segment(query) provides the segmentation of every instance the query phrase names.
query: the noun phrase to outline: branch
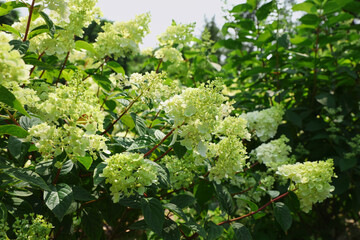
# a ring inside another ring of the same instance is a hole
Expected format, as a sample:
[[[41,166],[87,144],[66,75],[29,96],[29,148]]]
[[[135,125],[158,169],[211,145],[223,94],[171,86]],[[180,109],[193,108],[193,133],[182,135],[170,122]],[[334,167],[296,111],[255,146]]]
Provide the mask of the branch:
[[[70,51],[68,51],[64,62],[61,69],[55,84],[57,87],[57,85],[59,81],[63,71],[67,62],[69,57]]]
[[[157,67],[156,72],[157,74],[159,71],[160,66],[163,61],[163,59],[160,59],[160,61]]]
[[[144,158],[145,158],[149,155],[155,150],[169,137],[178,127],[174,128],[161,140],[161,142],[156,145],[150,150],[146,153],[144,154]]]
[[[30,29],[30,25],[32,16],[35,3],[35,0],[33,0],[31,6],[29,8],[29,15],[26,28],[25,35],[23,41],[23,42],[27,41],[28,34]]]
[[[171,146],[168,150],[155,160],[153,161],[156,162],[162,158],[166,155],[172,150],[174,149],[172,148]]]
[[[94,73],[98,71],[100,68],[104,66],[104,64],[108,62],[110,58],[109,56],[106,56],[105,61],[96,69]],[[92,75],[90,74],[89,74],[84,78],[81,80],[84,81]]]
[[[55,177],[53,181],[52,182],[53,185],[56,185],[57,182],[61,171],[61,168],[59,168]]]

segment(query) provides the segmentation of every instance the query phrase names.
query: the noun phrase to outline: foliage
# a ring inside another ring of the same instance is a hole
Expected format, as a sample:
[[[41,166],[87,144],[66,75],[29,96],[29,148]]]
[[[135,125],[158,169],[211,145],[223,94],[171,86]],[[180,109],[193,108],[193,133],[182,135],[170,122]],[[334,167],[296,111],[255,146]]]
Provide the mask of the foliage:
[[[93,42],[84,36],[84,31],[101,13],[95,6],[96,1],[84,0],[55,1],[51,0],[27,2],[8,1],[0,6],[0,16],[19,7],[27,7],[30,15],[11,25],[5,25],[0,33],[0,84],[1,108],[0,193],[1,225],[5,231],[2,236],[13,238],[21,234],[29,238],[37,234],[55,239],[132,239],[136,238],[159,239],[238,239],[265,238],[260,235],[271,231],[267,239],[290,238],[296,234],[292,230],[292,222],[299,221],[299,216],[311,216],[300,211],[311,212],[312,205],[331,197],[334,166],[341,166],[338,159],[324,161],[326,156],[315,152],[298,154],[299,142],[316,147],[328,140],[333,148],[344,145],[356,154],[345,154],[348,159],[356,158],[358,138],[354,134],[359,110],[354,108],[339,120],[339,115],[359,101],[342,99],[337,91],[356,92],[356,82],[349,81],[349,77],[356,75],[357,63],[351,47],[355,40],[334,37],[332,41],[323,43],[325,29],[333,27],[330,32],[347,31],[356,34],[356,29],[327,25],[327,21],[319,20],[314,28],[313,16],[337,17],[336,12],[353,9],[346,4],[324,6],[318,3],[295,5],[294,10],[308,10],[312,21],[302,18],[306,25],[292,30],[290,44],[285,37],[280,37],[283,11],[273,2],[263,4],[253,1],[235,6],[233,11],[235,19],[224,26],[223,33],[232,27],[239,38],[229,38],[218,41],[215,47],[226,47],[232,50],[225,65],[221,67],[210,33],[205,31],[201,40],[193,37],[194,24],[172,24],[159,38],[159,48],[146,51],[146,61],[138,73],[123,67],[118,60],[141,54],[138,45],[149,31],[150,14],[144,13],[127,22],[104,23]],[[317,137],[324,129],[333,134],[345,134],[342,139]],[[330,70],[333,59],[326,56],[337,51],[335,74]],[[346,132],[335,131],[345,121],[350,121]],[[277,21],[266,20],[274,10],[277,14]],[[314,35],[315,28],[315,42],[297,40]],[[26,217],[33,211],[37,216],[29,222]],[[295,147],[295,157],[290,156],[291,148],[288,143]],[[349,147],[345,141],[349,135],[351,140]]]

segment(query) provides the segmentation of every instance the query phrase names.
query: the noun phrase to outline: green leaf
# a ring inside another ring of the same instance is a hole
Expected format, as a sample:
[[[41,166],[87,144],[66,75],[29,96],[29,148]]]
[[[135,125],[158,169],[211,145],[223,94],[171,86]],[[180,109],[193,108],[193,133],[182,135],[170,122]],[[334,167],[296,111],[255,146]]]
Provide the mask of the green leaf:
[[[185,154],[186,154],[187,150],[187,148],[179,143],[180,142],[176,142],[172,147],[173,147],[175,153],[179,159],[182,159]]]
[[[57,218],[61,221],[72,203],[74,199],[73,198],[73,193],[72,188],[68,185],[64,183],[60,183],[55,186],[51,185],[51,190],[47,191],[44,191],[44,195],[43,198],[47,207],[52,211]]]
[[[300,203],[298,198],[296,194],[292,191],[291,190],[284,200],[284,204],[285,202],[286,206],[288,206],[290,210],[294,212],[298,212],[300,209]]]
[[[214,186],[217,197],[220,203],[221,208],[228,214],[231,215],[235,210],[235,204],[231,195],[229,191],[224,185],[216,184],[214,182]]]
[[[28,36],[28,38],[29,40],[43,33],[49,33],[49,29],[47,25],[42,25],[37,27],[33,29],[32,29]]]
[[[26,53],[29,48],[30,42],[28,41],[22,42],[24,41],[18,40],[12,40],[8,43],[13,46],[13,50],[18,50],[22,55],[26,54]]]
[[[94,170],[93,180],[94,186],[96,186],[100,184],[105,178],[106,177],[99,176],[102,174],[103,170],[107,165],[107,164],[102,162],[98,164]]]
[[[324,8],[324,14],[327,14],[335,12],[341,9],[341,7],[337,2],[333,1],[327,1],[325,4],[323,10]]]
[[[176,223],[170,219],[166,219],[164,223],[162,232],[162,236],[164,240],[180,240],[181,236],[181,234],[178,227]]]
[[[2,3],[0,7],[0,16],[3,16],[11,12],[11,10],[15,9],[16,8],[23,7],[27,7],[27,5],[26,4],[19,1],[12,1],[10,2]]]
[[[51,65],[40,61],[34,58],[24,58],[24,62],[27,64],[28,64],[39,67],[39,70],[53,70],[54,68],[55,67]]]
[[[157,169],[158,178],[159,182],[159,187],[164,189],[169,187],[170,185],[170,176],[168,172],[163,167],[156,163],[150,160],[146,159],[145,158],[145,162],[150,163],[148,164],[154,165]]]
[[[181,194],[173,197],[170,201],[170,202],[174,204],[180,208],[182,209],[189,206],[193,205],[196,201],[196,198],[189,192],[184,193],[186,194]]]
[[[291,226],[292,222],[292,218],[291,213],[289,209],[285,204],[281,202],[277,202],[276,204],[275,202],[274,210],[275,218],[280,225],[282,229],[286,232]]]
[[[329,93],[321,93],[316,96],[317,103],[318,101],[321,104],[330,108],[334,108],[336,106],[335,99],[334,95],[333,95]]]
[[[0,31],[4,31],[12,33],[20,38],[22,37],[19,31],[18,31],[14,28],[6,24],[1,24],[0,27]],[[1,6],[0,8],[1,10]]]
[[[87,156],[83,157],[77,157],[77,160],[87,169],[85,170],[89,170],[90,166],[91,167],[93,160],[91,156]]]
[[[45,190],[49,191],[50,189],[46,182],[42,179],[40,175],[37,174],[37,173],[30,170],[19,168],[9,168],[4,170],[5,173],[18,179]]]
[[[257,19],[260,21],[266,19],[271,12],[273,8],[273,1],[270,2],[263,5],[257,10],[255,16],[256,14]]]
[[[48,27],[50,36],[53,38],[56,31],[56,28],[53,22],[46,13],[42,12],[39,12],[40,16],[44,19],[47,26]]]
[[[0,101],[17,110],[21,113],[29,117],[30,117],[29,115],[23,107],[22,105],[10,91],[1,85],[0,86]]]
[[[164,214],[164,210],[159,200],[155,198],[144,198],[142,199],[141,200],[141,206],[145,221],[151,230],[160,235],[161,235],[163,227],[165,221]]]
[[[97,53],[92,44],[91,44],[87,42],[82,40],[79,40],[75,42],[75,48],[78,49],[83,49],[88,51],[94,54],[96,54]]]
[[[15,136],[20,138],[24,138],[30,134],[24,129],[16,125],[8,124],[10,125],[1,125],[0,128],[0,135],[4,135],[5,134]]]
[[[207,240],[213,240],[220,239],[224,230],[224,228],[215,224],[214,222],[210,221],[211,222],[206,222],[205,226],[205,230],[207,233]]]
[[[4,203],[0,202],[0,219],[3,219],[5,223],[6,221],[7,223],[7,209]]]
[[[303,16],[299,19],[303,24],[309,25],[313,25],[317,26],[320,22],[321,20],[317,15],[313,14],[307,14]]]
[[[176,205],[172,203],[166,203],[168,204],[164,204],[164,208],[168,209],[172,212],[174,213],[187,222],[188,220],[187,216],[186,215],[182,210],[181,208],[180,208]]]
[[[212,198],[212,197],[214,193],[214,189],[212,185],[206,181],[200,181],[199,184],[195,185],[194,190],[194,194],[199,205],[203,205]]]
[[[25,142],[21,139],[17,138],[13,136],[10,136],[8,143],[8,147],[9,151],[13,157],[19,160],[23,159],[27,153],[31,143]]]
[[[102,88],[107,91],[111,91],[111,81],[106,77],[102,75],[98,75],[94,74],[96,75],[92,75],[93,80]]]
[[[297,4],[292,7],[293,11],[304,11],[308,13],[316,13],[316,7],[313,3],[309,2],[305,2]]]
[[[37,125],[43,122],[38,118],[34,117],[32,117],[30,118],[26,116],[21,116],[19,122],[20,126],[27,131],[28,130],[32,127]]]
[[[147,128],[144,120],[136,114],[134,113],[132,113],[130,114],[132,118],[135,123],[135,128],[138,133],[140,136],[144,136],[147,132]]]
[[[118,63],[114,61],[110,61],[108,62],[107,62],[106,66],[107,66],[117,73],[123,74],[125,77],[125,71],[123,67]]]
[[[240,223],[235,222],[231,225],[234,230],[235,234],[234,235],[234,240],[252,240],[252,237],[249,231],[244,225]]]
[[[135,127],[135,123],[132,117],[130,116],[132,115],[126,114],[122,116],[121,120],[128,128],[129,126],[129,130],[131,130]]]
[[[103,229],[103,224],[102,217],[99,211],[98,211],[94,209],[89,209],[91,210],[84,210],[81,218],[81,222],[82,228],[84,231],[88,239],[97,240],[101,239],[102,236],[104,232]]]
[[[89,201],[97,199],[89,193],[86,189],[80,186],[76,186],[76,185],[72,187],[73,194],[74,200],[81,201]]]

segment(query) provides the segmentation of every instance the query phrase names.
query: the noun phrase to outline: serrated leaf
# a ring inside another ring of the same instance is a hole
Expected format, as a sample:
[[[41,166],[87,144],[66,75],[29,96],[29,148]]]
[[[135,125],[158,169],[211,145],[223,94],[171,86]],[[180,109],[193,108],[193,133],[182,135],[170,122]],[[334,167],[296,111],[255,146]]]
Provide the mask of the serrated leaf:
[[[22,105],[10,91],[1,85],[0,86],[0,102],[2,102],[11,107],[17,110],[21,113],[29,117],[31,117],[30,116],[23,107]]]
[[[27,50],[29,49],[30,43],[31,42],[27,41],[24,42],[20,40],[12,40],[8,43],[13,46],[13,50],[18,50],[22,55],[26,54]]]
[[[257,19],[260,21],[266,19],[272,10],[273,5],[273,1],[271,1],[271,2],[264,4],[257,10],[255,16],[256,14]]]
[[[11,12],[11,10],[15,9],[16,8],[23,7],[27,7],[27,5],[26,4],[19,1],[12,1],[10,2],[2,3],[0,7],[0,16],[3,16]]]
[[[173,147],[175,153],[179,159],[183,158],[183,157],[186,153],[187,152],[187,148],[179,143],[180,142],[176,142],[172,147]]]
[[[163,188],[168,188],[170,185],[170,176],[169,174],[163,167],[156,163],[150,160],[146,159],[145,158],[145,162],[150,163],[148,164],[154,165],[157,169],[158,178],[160,185],[159,183],[159,187]]]
[[[221,237],[224,230],[225,229],[221,226],[216,225],[214,222],[210,221],[211,222],[206,222],[205,226],[205,230],[207,233],[207,240],[215,240],[220,238]]]
[[[75,48],[78,49],[83,49],[88,51],[94,54],[96,54],[96,51],[92,44],[91,44],[87,42],[82,40],[79,40],[75,42]]]
[[[96,75],[92,75],[93,80],[102,88],[107,91],[111,91],[111,81],[106,77],[102,75],[98,75],[94,74]]]
[[[164,210],[159,200],[154,198],[144,198],[142,199],[141,200],[141,206],[142,212],[144,216],[145,221],[151,230],[160,235],[161,235],[163,227],[165,220],[164,214]]]
[[[286,232],[291,226],[292,222],[292,218],[291,213],[287,206],[283,203],[281,202],[277,202],[276,204],[275,202],[274,210],[275,218],[280,225],[282,229]]]
[[[56,28],[53,22],[47,14],[43,12],[39,12],[40,16],[44,19],[47,26],[48,27],[50,36],[53,38],[56,31]]]
[[[68,185],[64,183],[60,183],[55,186],[51,185],[51,190],[49,191],[44,191],[44,195],[43,198],[47,207],[52,211],[57,218],[61,221],[72,203],[74,199],[73,198],[73,193],[72,188]]]
[[[17,159],[17,160],[21,160],[27,154],[30,144],[31,143],[25,142],[21,139],[17,138],[13,136],[10,136],[8,143],[8,147],[9,151],[13,157]]]
[[[305,2],[297,4],[292,7],[293,11],[304,11],[308,13],[316,13],[316,7],[313,3],[309,2]]]
[[[32,66],[36,66],[40,69],[38,70],[52,70],[55,68],[52,65],[45,63],[33,58],[24,58],[24,62],[27,64],[34,65]]]
[[[154,134],[157,140],[162,140],[166,135],[160,130],[156,129],[154,132]]]
[[[124,115],[123,115],[121,119],[122,122],[128,127],[129,127],[129,130],[131,130],[135,127],[135,123],[132,117],[128,114]]]
[[[94,209],[89,209],[91,210],[87,210],[83,211],[83,215],[81,218],[81,222],[82,228],[84,231],[88,239],[97,240],[101,239],[102,236],[104,231],[103,230],[103,226],[102,217],[100,213],[96,210]]]
[[[89,193],[86,189],[80,186],[74,186],[72,187],[74,200],[81,201],[90,201],[96,199],[96,198]]]
[[[30,129],[30,128],[39,124],[43,122],[38,118],[34,117],[32,117],[30,118],[26,116],[21,116],[19,122],[20,126],[26,130],[26,131]]]
[[[244,225],[240,223],[235,222],[231,225],[234,230],[235,234],[234,235],[234,240],[252,240],[252,237],[249,231]]]
[[[7,209],[4,203],[0,202],[0,219],[3,219],[5,223],[7,220]]]
[[[1,125],[0,128],[0,135],[4,135],[5,134],[15,136],[20,138],[24,138],[30,134],[24,129],[16,125],[8,124],[10,125]]]
[[[91,156],[86,156],[84,157],[77,157],[78,162],[79,162],[87,169],[85,170],[89,170],[90,166],[91,167],[93,160]]]
[[[93,180],[94,186],[96,186],[100,184],[105,178],[106,177],[99,176],[102,174],[103,170],[107,165],[107,164],[102,162],[98,164],[94,170]]]
[[[176,223],[170,219],[166,219],[164,223],[163,229],[162,232],[162,236],[164,240],[180,240],[181,236],[181,234],[178,227]]]
[[[30,170],[19,168],[9,168],[2,171],[6,172],[5,173],[18,179],[28,183],[32,185],[36,186],[44,190],[50,191],[50,189],[46,182],[42,179],[42,177],[35,172],[34,172]]]
[[[125,71],[123,67],[118,63],[114,61],[110,61],[108,62],[107,62],[106,66],[107,66],[117,73],[123,74],[125,77]]]
[[[135,124],[135,128],[139,135],[142,136],[146,134],[147,132],[147,128],[144,120],[136,114],[134,113],[132,113],[130,114]]]
[[[172,203],[166,203],[168,204],[164,204],[164,208],[168,209],[172,212],[179,216],[181,218],[186,221],[188,221],[188,219],[186,215],[182,210],[181,208],[180,208],[176,205]]]

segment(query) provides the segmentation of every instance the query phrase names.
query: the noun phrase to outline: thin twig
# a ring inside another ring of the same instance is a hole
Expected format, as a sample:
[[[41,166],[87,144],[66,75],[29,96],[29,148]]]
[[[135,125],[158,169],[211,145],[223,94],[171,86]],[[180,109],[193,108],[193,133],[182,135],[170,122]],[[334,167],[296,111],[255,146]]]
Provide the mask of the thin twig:
[[[156,72],[157,74],[159,71],[160,65],[162,64],[163,60],[164,59],[160,59],[160,61],[157,67]]]
[[[13,122],[14,123],[19,126],[21,125],[16,121],[16,120],[12,114],[6,109],[5,110],[7,114],[8,114],[10,118]]]
[[[153,161],[156,162],[161,159],[166,155],[172,150],[174,149],[172,148],[171,146],[168,150],[155,160]]]
[[[57,182],[61,171],[61,168],[59,168],[55,177],[53,181],[52,182],[53,185],[56,185]]]
[[[27,41],[28,34],[30,29],[30,25],[32,16],[35,3],[35,0],[33,0],[31,6],[29,8],[29,14],[26,28],[25,35],[23,41],[23,42]]]
[[[110,58],[109,56],[106,56],[105,61],[94,71],[97,72],[102,66],[103,68],[104,64],[108,62]],[[92,75],[90,74],[89,74],[84,78],[81,80],[84,81]]]
[[[57,85],[59,81],[63,71],[65,67],[69,57],[70,51],[68,51],[64,62],[60,71],[57,79],[55,84],[57,87]]]

